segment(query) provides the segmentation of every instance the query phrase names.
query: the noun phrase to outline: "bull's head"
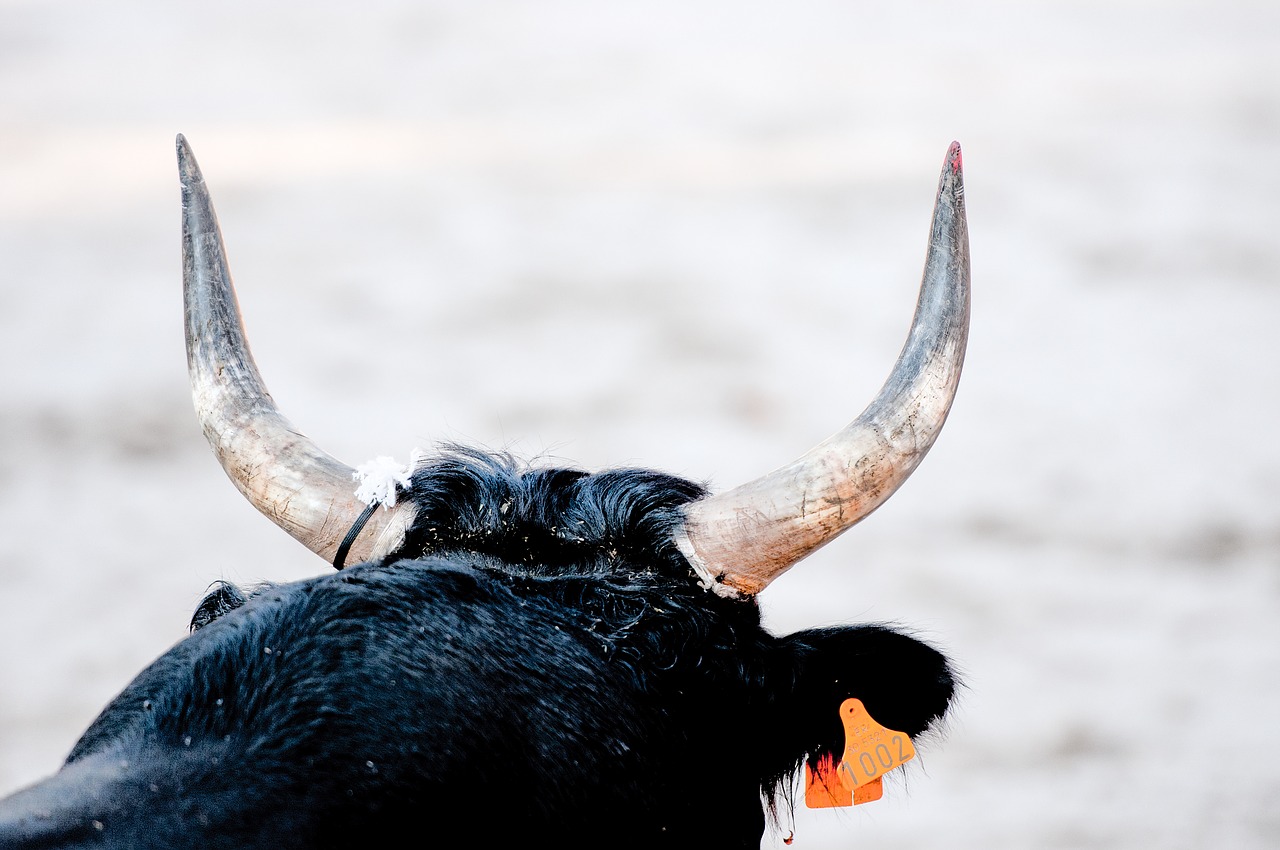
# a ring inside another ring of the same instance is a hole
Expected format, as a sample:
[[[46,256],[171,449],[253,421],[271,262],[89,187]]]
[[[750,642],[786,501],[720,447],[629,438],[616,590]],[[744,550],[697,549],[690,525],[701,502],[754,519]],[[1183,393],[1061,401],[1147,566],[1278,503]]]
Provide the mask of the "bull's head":
[[[837,709],[854,697],[882,724],[916,737],[945,713],[956,684],[948,660],[926,644],[881,625],[824,628],[775,637],[761,626],[755,596],[776,577],[870,513],[900,486],[933,444],[951,406],[964,357],[969,313],[969,265],[959,146],[951,145],[943,167],[917,310],[906,345],[880,394],[853,422],[789,465],[725,493],[710,495],[694,483],[641,469],[604,472],[524,468],[507,458],[457,448],[420,462],[387,511],[353,492],[353,469],[316,447],[277,410],[248,351],[214,210],[191,150],[179,136],[188,361],[194,400],[206,436],[231,480],[260,511],[342,572],[250,592],[223,585],[200,604],[190,635],[146,669],[98,716],[55,776],[0,802],[0,848],[138,847],[317,848],[428,841],[461,832],[480,846],[556,840],[560,846],[757,847],[766,809],[799,768],[839,756],[844,741]]]
[[[684,507],[685,522],[676,532],[676,544],[707,585],[724,596],[755,595],[790,567],[874,511],[907,479],[931,448],[944,423],[956,391],[965,354],[969,320],[969,260],[960,148],[952,143],[942,170],[917,310],[905,346],[879,394],[855,420],[793,462],[727,492],[704,497]],[[354,470],[314,445],[278,411],[261,379],[246,342],[219,228],[202,175],[184,138],[178,137],[178,156],[182,178],[184,269],[188,363],[196,407],[205,434],[231,480],[262,513],[322,558],[333,561],[344,539],[368,506],[356,498],[351,484]],[[407,501],[393,511],[379,511],[369,518],[345,555],[351,561],[375,560],[399,549],[417,508]]]

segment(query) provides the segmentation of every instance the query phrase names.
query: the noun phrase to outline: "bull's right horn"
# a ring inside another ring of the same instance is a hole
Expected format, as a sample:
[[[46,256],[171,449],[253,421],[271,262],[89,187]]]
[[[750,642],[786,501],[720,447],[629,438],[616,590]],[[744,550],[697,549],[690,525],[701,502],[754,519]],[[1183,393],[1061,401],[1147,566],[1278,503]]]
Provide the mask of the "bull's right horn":
[[[966,349],[970,307],[970,265],[960,146],[952,142],[941,173],[921,289],[913,322],[905,345],[887,381],[871,404],[850,424],[790,464],[725,493],[709,496],[685,506],[685,525],[675,541],[708,586],[724,596],[754,595],[808,554],[816,550],[875,510],[904,482],[930,449],[946,418],[956,391]]]

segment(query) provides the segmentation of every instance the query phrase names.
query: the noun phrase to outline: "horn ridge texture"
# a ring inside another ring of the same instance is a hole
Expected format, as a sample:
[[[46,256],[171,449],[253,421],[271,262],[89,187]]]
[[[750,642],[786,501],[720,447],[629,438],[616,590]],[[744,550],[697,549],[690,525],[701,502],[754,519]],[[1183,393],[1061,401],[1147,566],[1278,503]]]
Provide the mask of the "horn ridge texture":
[[[354,470],[320,449],[280,413],[261,378],[248,346],[217,218],[202,173],[184,136],[178,135],[176,142],[182,197],[182,246],[187,360],[194,405],[205,436],[228,477],[255,507],[309,549],[331,562],[346,533],[367,506],[355,497]],[[405,507],[392,511],[377,511],[352,545],[347,559],[352,563],[372,557],[384,532],[406,524]]]
[[[870,514],[906,481],[935,442],[955,397],[967,343],[970,308],[970,261],[960,145],[951,143],[940,175],[922,282],[915,314],[904,348],[877,396],[854,421],[791,463],[725,493],[708,496],[685,507],[685,526],[676,536],[678,545],[709,587],[724,596],[754,595],[793,565]]]

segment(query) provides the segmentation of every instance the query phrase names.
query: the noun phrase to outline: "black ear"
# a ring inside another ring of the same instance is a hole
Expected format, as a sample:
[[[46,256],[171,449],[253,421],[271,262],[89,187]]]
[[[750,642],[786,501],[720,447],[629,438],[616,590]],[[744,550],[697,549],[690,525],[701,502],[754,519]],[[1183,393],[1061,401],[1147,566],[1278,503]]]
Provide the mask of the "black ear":
[[[796,752],[807,753],[811,765],[828,753],[838,760],[844,748],[844,731],[838,712],[842,702],[851,697],[861,700],[871,717],[887,728],[908,733],[913,739],[927,730],[946,713],[958,683],[951,664],[943,654],[922,641],[880,624],[805,630],[787,637],[797,666],[788,714],[793,727],[804,737]]]
[[[213,583],[193,614],[189,627],[190,632],[194,632],[208,625],[226,614],[243,606],[247,601],[276,586],[274,582],[260,582],[246,589],[237,586],[225,581],[220,580]]]

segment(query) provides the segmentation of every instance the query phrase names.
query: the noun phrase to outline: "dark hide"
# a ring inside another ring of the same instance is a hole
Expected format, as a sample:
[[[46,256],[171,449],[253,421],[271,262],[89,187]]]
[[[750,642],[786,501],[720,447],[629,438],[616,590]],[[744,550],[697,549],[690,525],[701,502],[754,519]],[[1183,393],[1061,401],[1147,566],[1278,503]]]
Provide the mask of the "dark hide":
[[[392,557],[303,582],[259,588],[248,595],[221,585],[199,606],[190,635],[145,670],[107,707],[79,741],[60,775],[0,804],[0,847],[314,848],[432,846],[459,839],[473,846],[757,847],[774,804],[787,800],[798,768],[844,745],[837,709],[844,698],[857,695],[882,724],[918,736],[945,713],[955,682],[946,658],[920,641],[878,625],[810,630],[778,638],[762,628],[756,602],[726,600],[702,589],[670,538],[682,504],[703,492],[694,483],[648,471],[585,472],[519,468],[509,459],[454,449],[414,475],[411,494],[419,513],[404,547]]]

